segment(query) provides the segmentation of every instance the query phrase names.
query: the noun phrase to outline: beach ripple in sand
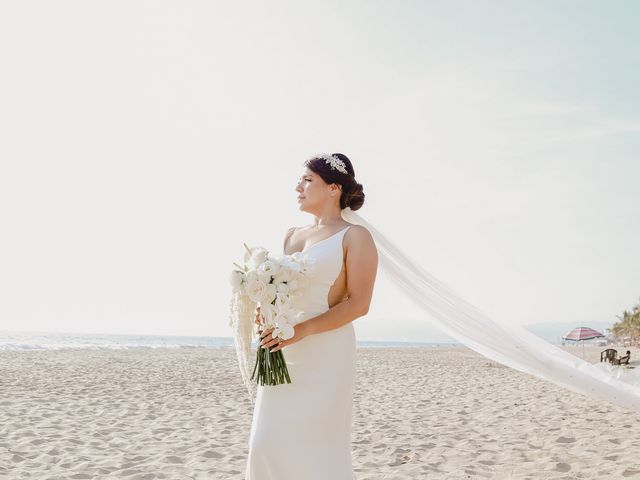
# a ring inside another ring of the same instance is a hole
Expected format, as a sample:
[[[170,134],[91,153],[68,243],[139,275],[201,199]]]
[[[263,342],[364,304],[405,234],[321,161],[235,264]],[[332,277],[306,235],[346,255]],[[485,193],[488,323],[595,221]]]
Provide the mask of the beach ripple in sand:
[[[228,349],[168,349],[101,351],[88,350],[0,352],[0,478],[50,480],[82,479],[173,480],[243,479],[252,408],[240,379],[234,350]],[[590,399],[489,360],[464,347],[432,348],[358,348],[358,376],[354,401],[353,457],[357,480],[444,478],[551,479],[640,478],[640,414],[594,399]],[[600,348],[584,348],[591,361],[597,361]]]

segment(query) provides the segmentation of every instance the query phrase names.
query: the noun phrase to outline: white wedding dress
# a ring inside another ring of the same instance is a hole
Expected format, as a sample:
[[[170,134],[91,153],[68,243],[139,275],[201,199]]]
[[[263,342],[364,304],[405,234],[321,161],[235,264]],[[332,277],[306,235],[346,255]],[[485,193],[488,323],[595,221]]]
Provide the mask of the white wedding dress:
[[[308,336],[297,342],[282,348],[292,383],[272,386],[258,386],[253,415],[245,480],[353,480],[351,444],[352,410],[355,375],[356,343],[353,323],[349,322],[339,328]],[[316,261],[316,273],[294,305],[303,312],[300,322],[329,310],[328,293],[342,270],[343,262],[342,240],[349,226],[330,236],[302,250]]]

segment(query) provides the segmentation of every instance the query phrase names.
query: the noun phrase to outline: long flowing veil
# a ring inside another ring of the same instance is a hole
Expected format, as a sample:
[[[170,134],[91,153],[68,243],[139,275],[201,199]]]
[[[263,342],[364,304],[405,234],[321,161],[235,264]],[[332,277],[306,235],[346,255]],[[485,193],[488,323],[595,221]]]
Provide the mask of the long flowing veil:
[[[557,347],[519,326],[493,320],[465,300],[422,268],[378,230],[358,214],[347,207],[342,212],[342,216],[346,221],[366,227],[372,235],[377,246],[380,269],[412,300],[429,315],[429,319],[443,331],[480,354],[504,365],[549,381],[572,391],[592,397],[596,397],[633,410],[640,411],[640,377],[637,370],[623,369],[606,364],[591,364]]]

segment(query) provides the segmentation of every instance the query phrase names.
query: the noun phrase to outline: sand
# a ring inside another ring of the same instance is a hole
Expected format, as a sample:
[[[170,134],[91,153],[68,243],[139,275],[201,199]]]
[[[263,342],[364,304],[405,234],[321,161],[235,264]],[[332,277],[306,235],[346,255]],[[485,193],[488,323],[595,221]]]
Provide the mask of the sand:
[[[233,349],[188,349],[101,351],[83,350],[0,352],[0,478],[49,480],[76,479],[234,479],[243,480],[252,410],[240,380]],[[354,407],[353,454],[356,480],[497,478],[518,479],[640,478],[640,413],[575,393],[489,360],[465,347],[432,348],[362,348],[358,350],[358,377]],[[587,360],[596,362],[603,347],[584,348]],[[582,348],[562,347],[579,355]],[[632,358],[639,359],[640,351],[632,348]]]

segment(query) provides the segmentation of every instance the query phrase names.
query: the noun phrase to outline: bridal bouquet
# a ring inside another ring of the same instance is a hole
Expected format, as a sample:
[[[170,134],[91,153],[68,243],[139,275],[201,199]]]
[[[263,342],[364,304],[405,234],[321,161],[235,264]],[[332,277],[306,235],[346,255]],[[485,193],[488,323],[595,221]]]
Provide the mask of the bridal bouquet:
[[[300,252],[272,257],[266,249],[261,247],[250,248],[245,244],[244,265],[233,264],[238,268],[231,271],[230,280],[232,291],[230,325],[233,329],[236,349],[244,382],[249,387],[249,377],[262,385],[275,385],[291,382],[284,357],[281,349],[273,353],[259,345],[256,352],[254,365],[251,375],[248,361],[253,337],[262,331],[273,327],[272,337],[286,340],[294,335],[294,326],[302,312],[296,312],[293,306],[296,297],[302,293],[310,277],[315,271],[315,265],[312,259]],[[255,320],[259,312],[260,322]]]

